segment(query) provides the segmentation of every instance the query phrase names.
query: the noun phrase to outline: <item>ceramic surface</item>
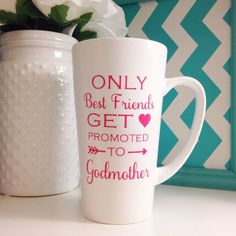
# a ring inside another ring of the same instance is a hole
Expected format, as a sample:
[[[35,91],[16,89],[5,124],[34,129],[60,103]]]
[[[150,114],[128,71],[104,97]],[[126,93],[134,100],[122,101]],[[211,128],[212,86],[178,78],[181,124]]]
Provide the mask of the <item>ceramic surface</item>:
[[[78,184],[79,179],[78,164],[78,154],[73,85],[71,57],[71,47],[76,41],[69,37],[55,33],[39,31],[20,31],[18,32],[9,33],[1,37],[0,88],[0,193],[12,195],[26,196],[49,195],[68,191],[74,189]]]

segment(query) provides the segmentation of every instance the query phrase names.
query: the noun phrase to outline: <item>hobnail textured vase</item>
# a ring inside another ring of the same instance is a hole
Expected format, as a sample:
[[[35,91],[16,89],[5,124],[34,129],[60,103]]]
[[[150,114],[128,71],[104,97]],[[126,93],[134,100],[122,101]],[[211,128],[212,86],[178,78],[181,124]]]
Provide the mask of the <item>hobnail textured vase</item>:
[[[3,194],[21,196],[36,196],[56,194],[69,191],[73,189],[78,185],[79,179],[77,134],[74,103],[74,98],[71,47],[76,43],[76,40],[69,36],[57,33],[44,31],[17,31],[4,34],[0,39],[0,147],[0,193]]]

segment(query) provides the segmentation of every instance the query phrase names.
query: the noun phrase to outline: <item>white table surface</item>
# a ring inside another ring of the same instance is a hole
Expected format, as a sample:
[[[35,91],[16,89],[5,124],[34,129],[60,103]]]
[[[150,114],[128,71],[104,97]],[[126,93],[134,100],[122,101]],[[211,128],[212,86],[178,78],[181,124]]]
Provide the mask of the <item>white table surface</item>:
[[[162,185],[156,188],[155,202],[154,204],[153,217],[149,220],[138,224],[117,226],[115,225],[106,225],[94,223],[85,219],[81,214],[79,200],[80,202],[80,192],[78,189],[69,193],[50,197],[28,198],[23,198],[0,196],[0,235],[3,236],[65,236],[124,236],[186,236],[236,236],[236,192],[192,188],[169,186]]]

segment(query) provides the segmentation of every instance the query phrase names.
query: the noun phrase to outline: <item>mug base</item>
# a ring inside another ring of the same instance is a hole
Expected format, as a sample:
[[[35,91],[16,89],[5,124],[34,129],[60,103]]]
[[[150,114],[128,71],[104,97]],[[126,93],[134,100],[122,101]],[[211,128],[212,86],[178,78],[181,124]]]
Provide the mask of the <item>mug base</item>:
[[[86,219],[95,223],[103,224],[114,225],[125,225],[136,224],[149,220],[151,217],[151,215],[143,218],[135,219],[128,219],[130,220],[122,219],[117,220],[113,219],[105,219],[93,217],[88,216],[87,214],[83,212],[83,215]]]

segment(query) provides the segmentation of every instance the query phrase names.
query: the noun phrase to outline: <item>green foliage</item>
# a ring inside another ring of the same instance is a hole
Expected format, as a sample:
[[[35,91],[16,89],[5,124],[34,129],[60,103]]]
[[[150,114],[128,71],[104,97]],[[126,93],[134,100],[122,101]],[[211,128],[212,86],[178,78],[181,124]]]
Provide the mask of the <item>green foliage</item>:
[[[97,33],[93,31],[81,31],[84,26],[91,20],[93,14],[94,13],[90,12],[82,15],[78,18],[74,20],[73,19],[73,23],[77,24],[77,25],[73,33],[73,37],[77,39],[79,41],[87,40],[88,39],[97,38]]]
[[[74,33],[73,36],[78,39],[78,41],[81,41],[90,39],[97,38],[97,33],[93,31],[85,31],[81,32],[78,32],[80,33],[74,36]]]
[[[0,23],[5,25],[0,26],[0,33],[2,33],[16,30],[27,29],[48,30],[46,31],[62,32],[64,28],[75,25],[77,25],[73,34],[73,36],[80,41],[97,37],[97,33],[92,31],[81,31],[84,26],[92,19],[93,13],[91,12],[82,15],[76,19],[69,21],[66,19],[69,11],[69,7],[63,4],[54,6],[51,11],[47,18],[47,16],[43,15],[31,0],[16,0],[16,13],[13,13],[2,10],[0,10]]]
[[[32,2],[29,0],[17,0],[16,3],[16,14],[19,16],[24,17],[25,15],[24,16],[24,11],[22,11],[22,10],[27,3]]]
[[[77,27],[81,30],[91,19],[93,15],[93,13],[91,12],[87,13],[86,13],[82,15],[78,18],[72,21],[73,23],[77,24]]]
[[[68,13],[69,7],[65,5],[61,4],[63,5],[57,5],[52,8],[51,9],[51,14],[50,12],[49,16],[55,23],[61,27],[65,27],[71,24],[71,22],[69,22],[66,18]]]
[[[23,10],[26,4],[32,1],[28,0],[17,0],[16,3],[16,15],[20,17],[26,21],[27,20],[27,16],[25,15],[24,10]]]
[[[22,7],[22,12],[27,16],[33,19],[43,19],[47,20],[48,18],[42,14],[34,4],[31,1],[24,5],[23,9]]]
[[[14,24],[18,25],[24,23],[23,21],[24,20],[20,18],[20,17],[13,13],[2,10],[0,10],[0,23],[3,24]]]

